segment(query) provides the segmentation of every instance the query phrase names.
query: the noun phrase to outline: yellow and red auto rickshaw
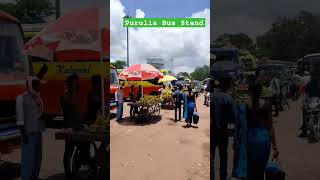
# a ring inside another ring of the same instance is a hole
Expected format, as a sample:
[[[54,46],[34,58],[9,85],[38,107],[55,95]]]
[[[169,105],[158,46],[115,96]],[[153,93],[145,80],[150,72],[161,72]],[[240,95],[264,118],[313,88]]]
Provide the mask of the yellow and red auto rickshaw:
[[[34,72],[32,70],[31,62],[24,53],[23,49],[24,43],[23,33],[21,25],[17,19],[3,11],[0,10],[0,154],[5,153],[11,149],[15,146],[19,145],[20,136],[18,130],[16,126],[15,115],[16,114],[15,107],[15,101],[17,96],[22,93],[25,89],[25,79]]]

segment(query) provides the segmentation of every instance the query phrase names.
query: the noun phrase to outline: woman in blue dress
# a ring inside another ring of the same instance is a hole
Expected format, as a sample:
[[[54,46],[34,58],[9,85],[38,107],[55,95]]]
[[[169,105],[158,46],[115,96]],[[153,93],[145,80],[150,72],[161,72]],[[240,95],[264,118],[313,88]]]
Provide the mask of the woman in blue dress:
[[[261,98],[262,89],[262,85],[256,81],[253,81],[249,86],[250,97],[246,105],[247,133],[247,167],[248,173],[247,171],[248,180],[264,180],[264,173],[267,163],[269,159],[271,148],[272,144],[274,154],[273,155],[274,159],[278,157],[278,151],[276,143],[275,134],[272,121],[272,104],[265,100]]]
[[[184,97],[184,110],[185,108],[184,116],[186,120],[187,125],[183,127],[188,128],[192,127],[192,120],[194,112],[197,112],[196,101],[195,95],[192,91],[192,88],[190,87],[188,87],[188,92]]]

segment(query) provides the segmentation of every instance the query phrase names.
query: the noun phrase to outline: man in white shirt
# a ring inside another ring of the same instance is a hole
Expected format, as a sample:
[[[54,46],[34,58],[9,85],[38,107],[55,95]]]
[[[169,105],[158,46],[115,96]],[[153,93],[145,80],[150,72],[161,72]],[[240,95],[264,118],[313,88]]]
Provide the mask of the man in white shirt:
[[[117,106],[117,113],[116,118],[117,116],[117,121],[120,121],[122,119],[123,113],[123,107],[124,99],[124,95],[122,89],[123,91],[123,87],[121,87],[123,86],[119,87],[115,94],[115,99]]]

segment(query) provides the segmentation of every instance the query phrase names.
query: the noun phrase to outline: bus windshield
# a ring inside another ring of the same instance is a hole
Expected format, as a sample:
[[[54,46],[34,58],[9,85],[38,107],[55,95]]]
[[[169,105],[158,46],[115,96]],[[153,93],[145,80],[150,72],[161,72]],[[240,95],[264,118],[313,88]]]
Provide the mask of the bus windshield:
[[[215,52],[213,53],[215,56],[215,62],[222,61],[230,61],[234,62],[236,61],[235,56],[235,54],[234,53],[226,52]]]
[[[8,79],[13,80],[20,80],[25,79],[25,78],[27,74],[27,64],[28,62],[26,57],[23,52],[23,38],[18,24],[6,22],[7,21],[1,21],[0,19],[0,72],[1,76],[11,77],[12,76],[13,77]],[[2,81],[1,78],[0,81]]]

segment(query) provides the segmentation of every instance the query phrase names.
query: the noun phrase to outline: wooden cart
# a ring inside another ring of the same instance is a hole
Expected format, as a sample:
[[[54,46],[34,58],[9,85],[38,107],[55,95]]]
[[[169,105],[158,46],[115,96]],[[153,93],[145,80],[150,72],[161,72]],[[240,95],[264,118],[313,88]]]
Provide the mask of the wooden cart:
[[[145,120],[159,116],[160,116],[161,104],[161,103],[154,104],[150,105],[142,105],[138,103],[128,103],[128,106],[131,106],[134,110],[134,111],[131,115],[130,113],[130,118],[135,120],[138,122],[144,122]]]
[[[109,158],[110,160],[109,153],[110,152],[109,145],[109,135],[106,133],[95,133],[84,129],[82,130],[75,130],[69,131],[65,130],[61,130],[55,133],[56,140],[71,140],[80,144],[83,143],[90,143],[90,152],[91,156],[90,157],[93,163],[94,161],[95,167],[93,168],[96,172],[93,172],[95,177],[92,177],[92,173],[88,179],[108,179],[110,175],[109,170]],[[79,176],[80,158],[80,149],[77,145],[70,159],[70,166],[72,176],[80,180]],[[100,144],[98,148],[97,144]],[[93,151],[91,148],[92,145]]]

